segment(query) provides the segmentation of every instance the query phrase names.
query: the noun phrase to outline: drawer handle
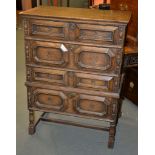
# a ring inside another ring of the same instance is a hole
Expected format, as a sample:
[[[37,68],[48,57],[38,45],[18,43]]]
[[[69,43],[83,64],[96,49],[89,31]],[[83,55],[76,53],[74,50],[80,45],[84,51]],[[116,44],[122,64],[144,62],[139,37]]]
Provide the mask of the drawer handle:
[[[68,52],[68,49],[63,45],[65,44],[61,44],[60,47],[60,49],[64,52]]]
[[[73,30],[75,30],[76,26],[76,24],[72,23],[70,25],[70,29]]]

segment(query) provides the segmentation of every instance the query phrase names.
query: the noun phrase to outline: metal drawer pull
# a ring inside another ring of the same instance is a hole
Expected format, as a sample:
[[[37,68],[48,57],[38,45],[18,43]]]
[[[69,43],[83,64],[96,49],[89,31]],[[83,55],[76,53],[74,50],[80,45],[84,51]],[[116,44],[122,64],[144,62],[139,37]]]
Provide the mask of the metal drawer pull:
[[[68,49],[63,45],[65,44],[61,44],[60,47],[60,49],[64,52],[68,52]]]

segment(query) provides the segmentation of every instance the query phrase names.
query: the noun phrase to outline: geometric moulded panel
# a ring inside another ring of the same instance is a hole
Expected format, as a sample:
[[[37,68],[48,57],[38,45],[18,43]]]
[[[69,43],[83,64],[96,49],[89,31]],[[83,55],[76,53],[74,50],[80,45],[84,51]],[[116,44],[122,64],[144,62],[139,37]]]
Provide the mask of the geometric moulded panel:
[[[91,69],[95,70],[106,71],[115,66],[114,62],[115,54],[110,48],[100,48],[94,47],[82,46],[78,48],[74,51],[75,53],[75,62],[78,67],[85,69]]]
[[[33,58],[35,62],[36,63],[49,66],[54,66],[61,67],[67,64],[68,62],[68,52],[69,51],[65,52],[61,49],[61,45],[63,44],[57,43],[45,42],[35,41],[35,43],[34,41],[32,45],[33,51]]]
[[[90,96],[88,95],[80,95],[75,104],[75,108],[78,113],[88,115],[100,116],[102,117],[106,115],[107,115],[108,102],[105,97]]]
[[[63,111],[65,107],[67,104],[67,98],[65,94],[63,92],[59,91],[52,90],[42,89],[36,89],[33,93],[33,102],[35,107],[47,110],[50,110]]]

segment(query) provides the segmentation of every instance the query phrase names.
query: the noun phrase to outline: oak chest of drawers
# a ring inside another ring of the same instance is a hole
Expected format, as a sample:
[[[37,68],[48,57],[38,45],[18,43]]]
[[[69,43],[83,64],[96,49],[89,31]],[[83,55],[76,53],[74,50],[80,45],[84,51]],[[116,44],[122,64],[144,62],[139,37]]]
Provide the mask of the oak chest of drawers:
[[[121,70],[123,54],[123,49],[125,34],[125,30],[130,17],[130,12],[112,11],[102,11],[96,10],[75,8],[43,7],[38,7],[21,13],[23,18],[24,26],[26,69],[26,77],[27,95],[29,114],[29,134],[34,134],[36,126],[34,116],[34,111],[42,111],[43,113],[39,120],[43,120],[80,126],[105,130],[109,131],[109,137],[108,146],[112,148],[114,143],[116,126],[118,117],[120,92],[122,83],[121,82]]]

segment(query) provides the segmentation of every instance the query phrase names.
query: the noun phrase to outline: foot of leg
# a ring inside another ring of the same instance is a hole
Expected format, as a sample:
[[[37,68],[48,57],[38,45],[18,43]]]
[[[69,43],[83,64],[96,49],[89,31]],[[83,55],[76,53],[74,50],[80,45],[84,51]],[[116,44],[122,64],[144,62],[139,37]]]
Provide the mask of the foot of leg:
[[[35,111],[31,110],[29,112],[29,130],[28,131],[30,135],[33,135],[35,132],[35,119],[34,112]]]
[[[111,150],[114,146],[114,139],[111,137],[109,137],[108,148],[111,148]]]
[[[115,127],[110,127],[109,131],[109,135],[108,148],[113,148],[114,147],[115,137]]]
[[[35,127],[30,127],[29,125],[28,133],[29,131],[29,135],[33,135],[35,132]]]

